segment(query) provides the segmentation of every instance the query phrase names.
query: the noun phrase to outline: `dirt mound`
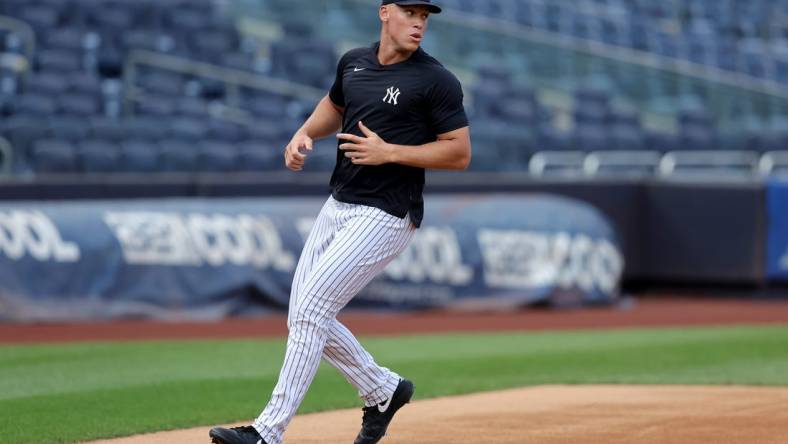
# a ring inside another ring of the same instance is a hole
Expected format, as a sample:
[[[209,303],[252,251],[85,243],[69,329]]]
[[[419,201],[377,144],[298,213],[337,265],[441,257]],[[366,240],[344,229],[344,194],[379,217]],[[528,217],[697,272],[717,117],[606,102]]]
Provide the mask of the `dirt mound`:
[[[463,443],[517,444],[532,443],[546,444],[643,443],[784,443],[788,432],[788,388],[696,386],[540,386],[523,389],[417,401],[407,406],[398,414],[382,444],[430,444]],[[361,413],[360,409],[296,416],[286,435],[285,444],[316,444],[351,443],[359,429]],[[94,442],[106,444],[178,444],[208,443],[207,433],[210,427],[197,428]]]

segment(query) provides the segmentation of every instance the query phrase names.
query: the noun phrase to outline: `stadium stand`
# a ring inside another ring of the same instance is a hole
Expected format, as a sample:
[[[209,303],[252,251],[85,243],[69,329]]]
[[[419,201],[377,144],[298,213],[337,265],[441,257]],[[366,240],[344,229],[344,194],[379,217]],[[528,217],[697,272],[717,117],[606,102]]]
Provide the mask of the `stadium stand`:
[[[0,13],[11,25],[0,22],[0,134],[12,145],[13,173],[19,175],[54,173],[271,171],[281,167],[280,149],[333,80],[336,58],[346,48],[375,38],[363,25],[346,29],[358,13],[358,0],[339,0],[317,7],[313,3],[269,1],[254,5],[261,15],[256,32],[238,21],[237,2],[210,0],[1,0]],[[665,2],[608,0],[554,1],[538,0],[444,0],[448,20],[435,27],[434,46],[451,45],[446,57],[463,77],[473,129],[475,155],[471,168],[478,171],[519,171],[544,176],[553,174],[553,159],[557,170],[577,174],[614,174],[628,165],[636,176],[652,171],[653,156],[680,152],[746,151],[760,153],[780,151],[788,140],[788,125],[784,117],[788,96],[774,98],[756,91],[788,91],[788,2],[759,0],[751,2],[694,0]],[[316,171],[330,171],[336,155],[329,142],[307,167]],[[693,75],[683,76],[661,68],[675,62]],[[716,80],[729,78],[719,72],[737,76],[747,88]],[[329,26],[315,27],[310,14],[318,14]],[[251,87],[240,74],[258,77],[257,86]],[[478,25],[468,17],[487,18],[496,22]],[[303,7],[305,13],[296,18],[286,11]],[[648,56],[656,57],[658,67],[650,66]],[[324,33],[343,31],[342,38]]]

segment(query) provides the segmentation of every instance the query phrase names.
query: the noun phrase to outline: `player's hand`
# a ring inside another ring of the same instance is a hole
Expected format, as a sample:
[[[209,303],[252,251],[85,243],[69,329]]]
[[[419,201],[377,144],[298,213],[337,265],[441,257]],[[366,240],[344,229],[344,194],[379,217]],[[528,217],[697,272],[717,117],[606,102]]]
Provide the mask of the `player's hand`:
[[[392,146],[387,143],[374,132],[367,128],[360,120],[359,127],[365,137],[342,133],[337,135],[337,139],[349,141],[342,144],[338,147],[345,152],[345,157],[349,158],[353,164],[362,165],[379,165],[391,162],[392,154]]]
[[[293,171],[301,171],[303,167],[306,157],[306,153],[312,151],[313,147],[313,140],[305,134],[296,133],[286,147],[284,153],[286,167]]]

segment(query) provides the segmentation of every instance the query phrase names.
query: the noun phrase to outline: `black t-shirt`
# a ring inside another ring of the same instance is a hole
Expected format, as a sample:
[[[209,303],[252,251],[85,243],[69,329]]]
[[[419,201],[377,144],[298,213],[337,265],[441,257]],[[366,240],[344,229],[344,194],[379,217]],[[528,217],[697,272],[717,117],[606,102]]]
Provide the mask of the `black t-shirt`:
[[[454,75],[420,48],[405,61],[388,65],[380,65],[377,56],[379,42],[370,47],[354,49],[346,53],[338,63],[336,78],[329,94],[331,101],[344,109],[342,132],[364,137],[358,126],[359,121],[389,143],[401,145],[421,145],[436,141],[438,135],[468,126],[468,122],[463,106],[463,94],[460,84]],[[423,216],[424,169],[391,163],[377,166],[354,165],[338,148],[336,165],[331,180],[332,196],[342,202],[373,206],[401,218],[409,214],[414,225],[419,227]]]

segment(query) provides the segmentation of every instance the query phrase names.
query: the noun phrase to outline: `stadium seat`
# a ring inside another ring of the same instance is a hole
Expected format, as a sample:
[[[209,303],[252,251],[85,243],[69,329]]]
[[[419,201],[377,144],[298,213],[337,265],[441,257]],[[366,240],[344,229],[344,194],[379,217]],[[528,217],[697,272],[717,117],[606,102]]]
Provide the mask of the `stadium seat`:
[[[237,150],[234,144],[218,141],[205,141],[199,144],[198,163],[198,170],[204,172],[230,172],[238,170],[238,161]]]
[[[90,131],[91,137],[95,139],[117,142],[121,141],[127,138],[129,135],[125,126],[121,121],[114,119],[103,117],[94,117],[89,119]]]
[[[49,50],[45,49],[37,52],[37,64],[40,70],[61,74],[71,72],[82,70],[82,58],[80,52],[69,50]]]
[[[66,80],[69,90],[75,93],[90,94],[98,94],[101,90],[101,78],[93,74],[84,72],[75,72],[65,76],[60,75]]]
[[[214,140],[218,140],[228,142],[238,142],[248,138],[248,132],[246,127],[223,120],[211,119],[208,124],[207,138]]]
[[[573,149],[584,151],[593,151],[608,150],[612,148],[608,132],[603,125],[582,125],[577,128],[573,135]]]
[[[19,95],[13,103],[13,111],[15,114],[29,116],[42,117],[46,117],[54,115],[59,110],[56,102],[50,95],[30,93]]]
[[[337,59],[334,49],[331,45],[319,40],[310,40],[300,39],[298,40],[281,40],[274,43],[271,48],[272,74],[278,77],[290,79],[311,86],[323,88],[330,86],[335,74],[334,66]]]
[[[58,10],[44,5],[27,4],[18,10],[10,11],[10,15],[17,17],[31,26],[35,31],[38,36],[43,36],[46,31],[55,28],[58,24],[60,20],[60,14]]]
[[[718,149],[716,133],[712,129],[699,126],[689,126],[681,129],[679,136],[679,144],[682,149],[688,150],[705,151]]]
[[[157,141],[170,137],[169,122],[153,117],[146,117],[140,116],[132,119],[121,120],[121,124],[125,127],[125,132],[132,140]]]
[[[31,73],[24,83],[24,91],[35,94],[48,95],[55,97],[66,92],[69,87],[67,80],[60,74],[52,72],[53,73]]]
[[[234,51],[238,46],[237,36],[233,33],[217,31],[204,31],[196,34],[191,41],[193,54],[202,59],[211,61],[213,63],[218,63],[222,55]]]
[[[160,148],[160,156],[161,162],[159,170],[167,172],[194,172],[198,170],[198,161],[199,149],[195,144],[179,139],[165,139],[159,142]]]
[[[154,29],[135,29],[123,35],[122,40],[123,47],[127,50],[137,49],[165,53],[170,53],[175,49],[176,45],[175,37],[170,34],[160,30]]]
[[[173,100],[164,99],[157,97],[154,95],[146,95],[136,102],[135,108],[137,113],[142,116],[148,117],[171,118],[175,111],[175,105]]]
[[[123,163],[122,170],[135,173],[150,173],[157,172],[160,168],[160,154],[158,145],[156,143],[146,140],[131,139],[121,143],[120,147]]]
[[[282,152],[278,150],[271,150],[268,142],[264,140],[249,140],[238,145],[238,167],[239,171],[253,172],[266,171],[276,171],[284,168],[284,158]]]
[[[219,57],[218,63],[229,68],[241,70],[249,70],[253,68],[254,60],[254,56],[246,53],[235,51],[222,54]]]
[[[48,139],[35,142],[32,149],[32,164],[34,172],[46,174],[51,173],[75,173],[79,171],[79,166],[74,146],[70,143],[65,141]]]
[[[0,120],[0,130],[2,130],[2,134],[12,145],[14,149],[14,157],[18,160],[24,160],[28,148],[35,140],[45,138],[45,132],[42,128],[41,121],[39,118],[28,116],[14,115],[6,119]]]
[[[208,103],[198,98],[192,97],[183,97],[181,98],[173,99],[174,109],[174,117],[178,117],[186,119],[203,119],[209,116],[209,110]]]
[[[98,140],[86,140],[81,142],[78,152],[78,156],[83,172],[90,174],[93,173],[109,173],[122,171],[121,162],[121,154],[118,145],[110,141]]]
[[[176,73],[158,72],[154,72],[149,74],[143,75],[138,79],[138,85],[146,92],[167,96],[179,96],[185,93],[185,82],[182,76]]]
[[[58,28],[50,30],[47,34],[46,47],[52,49],[69,51],[75,53],[77,53],[85,49],[86,43],[86,33],[82,29],[75,27],[67,27],[63,28]]]
[[[64,116],[51,119],[47,122],[46,134],[48,138],[64,140],[75,143],[89,136],[89,127],[84,118]]]
[[[626,124],[618,124],[613,126],[610,130],[609,138],[610,148],[616,150],[630,150],[639,151],[645,149],[644,133],[639,128]]]
[[[171,121],[170,128],[170,132],[173,137],[186,141],[196,142],[204,139],[207,133],[207,125],[205,121],[206,120],[189,118],[176,118]]]
[[[100,114],[100,109],[98,97],[86,94],[62,94],[58,99],[59,110],[62,114],[69,115],[73,115],[83,117],[88,117]]]

